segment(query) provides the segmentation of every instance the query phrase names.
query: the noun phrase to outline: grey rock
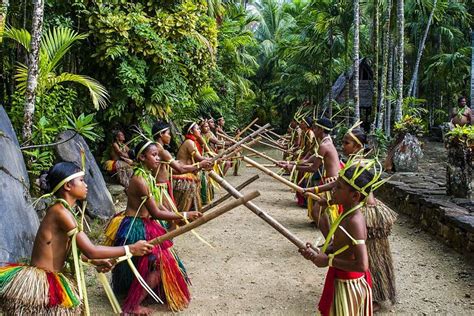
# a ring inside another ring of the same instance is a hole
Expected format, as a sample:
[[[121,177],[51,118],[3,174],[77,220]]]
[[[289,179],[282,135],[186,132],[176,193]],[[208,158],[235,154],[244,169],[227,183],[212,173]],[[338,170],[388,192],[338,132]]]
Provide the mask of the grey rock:
[[[420,141],[414,136],[410,134],[406,134],[401,142],[396,146],[393,157],[393,162],[396,172],[416,172],[418,169],[418,162],[423,156],[421,145]]]
[[[3,107],[0,105],[0,213],[0,262],[15,262],[22,258],[28,258],[31,254],[32,248],[36,233],[39,226],[39,220],[37,214],[31,206],[29,192],[29,182],[26,168],[16,135],[9,119]]]
[[[80,152],[82,147],[84,149],[86,156],[86,173],[85,180],[88,186],[87,203],[88,201],[87,211],[88,215],[94,218],[107,219],[114,215],[115,212],[112,197],[108,190],[102,174],[96,162],[94,157],[90,151],[88,146],[83,137],[79,135],[75,135],[71,140],[56,146],[56,151],[59,158],[64,161],[74,162],[80,166],[81,166],[81,161]],[[58,141],[69,139],[74,135],[74,132],[68,130],[58,135]]]

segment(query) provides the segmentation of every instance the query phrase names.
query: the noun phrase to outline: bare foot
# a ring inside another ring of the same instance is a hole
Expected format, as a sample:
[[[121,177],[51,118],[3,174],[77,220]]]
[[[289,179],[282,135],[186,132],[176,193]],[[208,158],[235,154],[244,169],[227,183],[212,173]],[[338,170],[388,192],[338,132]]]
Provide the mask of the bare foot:
[[[149,308],[139,305],[133,311],[125,313],[122,314],[125,315],[148,315],[152,314],[154,310],[150,308]]]

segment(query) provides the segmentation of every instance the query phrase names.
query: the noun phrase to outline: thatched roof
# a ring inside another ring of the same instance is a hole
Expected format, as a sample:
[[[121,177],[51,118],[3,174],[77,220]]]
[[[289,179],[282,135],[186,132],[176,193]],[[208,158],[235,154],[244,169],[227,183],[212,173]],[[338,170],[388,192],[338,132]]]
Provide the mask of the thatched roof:
[[[346,77],[344,72],[340,74],[340,75],[333,85],[332,88],[332,95],[333,99],[335,99],[343,92],[344,88],[346,85]],[[373,75],[371,68],[366,59],[367,58],[363,58],[359,60],[359,72],[362,67],[366,68],[370,73],[372,77]],[[354,74],[354,68],[352,65],[349,70],[349,81],[353,78]],[[329,99],[329,95],[327,95],[324,100],[324,101],[325,106]]]

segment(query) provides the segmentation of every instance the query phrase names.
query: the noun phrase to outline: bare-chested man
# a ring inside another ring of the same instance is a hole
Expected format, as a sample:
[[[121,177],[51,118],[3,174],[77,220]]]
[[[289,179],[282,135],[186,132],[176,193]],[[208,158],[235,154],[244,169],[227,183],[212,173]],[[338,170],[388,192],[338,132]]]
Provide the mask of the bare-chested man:
[[[312,127],[318,144],[318,148],[315,153],[310,158],[299,163],[289,162],[283,162],[279,165],[289,170],[296,164],[296,169],[301,171],[314,173],[318,171],[321,165],[323,166],[323,173],[320,181],[324,184],[336,181],[341,167],[339,157],[335,146],[329,134],[333,127],[332,122],[326,118],[322,118],[314,122]],[[320,215],[322,211],[318,206],[313,207],[312,203],[308,203],[308,214],[310,218],[314,220],[324,233],[329,228],[329,222],[331,222],[338,216],[338,208],[328,208],[329,221],[325,218],[321,220]],[[331,197],[327,196],[325,200],[329,201]]]

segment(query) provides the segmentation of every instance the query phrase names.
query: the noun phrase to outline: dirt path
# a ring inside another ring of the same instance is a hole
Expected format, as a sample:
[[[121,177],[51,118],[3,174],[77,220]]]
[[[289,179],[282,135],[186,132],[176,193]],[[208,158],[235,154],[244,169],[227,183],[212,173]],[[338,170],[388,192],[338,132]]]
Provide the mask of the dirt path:
[[[196,231],[216,248],[211,249],[190,234],[175,239],[175,246],[186,266],[193,283],[191,288],[193,299],[189,308],[182,315],[230,314],[270,314],[309,315],[314,314],[323,286],[326,269],[319,269],[298,255],[296,247],[279,234],[258,217],[245,208],[239,207]],[[449,314],[474,314],[474,264],[418,229],[406,217],[400,217],[394,229],[391,240],[396,269],[399,303],[393,306],[384,306],[383,313]],[[292,194],[287,188],[260,173],[261,178],[246,190],[259,190],[262,195],[254,201],[302,239],[314,242],[320,233],[308,222],[305,211],[295,205]],[[109,310],[105,296],[97,285],[92,284],[92,310],[103,315]],[[228,176],[228,180],[234,184],[240,183],[257,172],[252,168],[243,168],[241,177]]]

